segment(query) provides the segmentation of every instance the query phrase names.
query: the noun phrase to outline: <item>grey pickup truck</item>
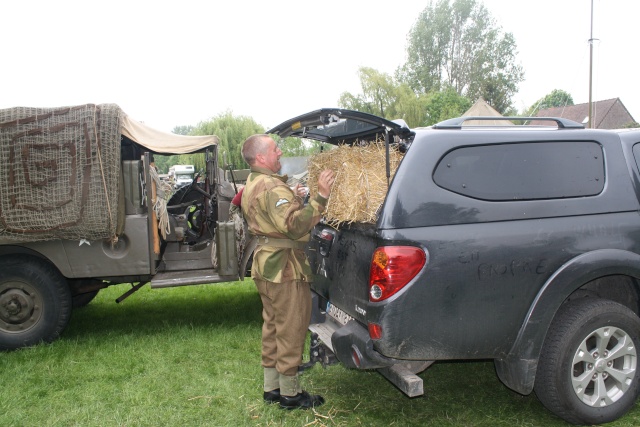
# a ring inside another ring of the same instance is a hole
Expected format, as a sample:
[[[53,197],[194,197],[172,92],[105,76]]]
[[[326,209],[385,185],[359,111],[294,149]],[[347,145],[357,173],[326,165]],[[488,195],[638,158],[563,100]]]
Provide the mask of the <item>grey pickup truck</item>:
[[[556,415],[574,424],[602,424],[623,416],[635,403],[639,392],[640,298],[640,129],[596,130],[560,118],[534,119],[543,125],[513,125],[512,118],[502,118],[508,126],[481,126],[484,120],[497,118],[468,117],[449,120],[428,128],[409,129],[405,124],[358,112],[336,109],[322,109],[291,119],[268,131],[282,137],[295,136],[335,144],[360,145],[383,138],[388,146],[404,152],[374,224],[355,223],[334,227],[322,222],[314,230],[309,255],[315,274],[312,354],[327,362],[333,354],[346,367],[378,370],[408,396],[423,394],[422,378],[417,375],[435,361],[493,359],[499,378],[506,386],[524,395],[534,391],[541,402]]]

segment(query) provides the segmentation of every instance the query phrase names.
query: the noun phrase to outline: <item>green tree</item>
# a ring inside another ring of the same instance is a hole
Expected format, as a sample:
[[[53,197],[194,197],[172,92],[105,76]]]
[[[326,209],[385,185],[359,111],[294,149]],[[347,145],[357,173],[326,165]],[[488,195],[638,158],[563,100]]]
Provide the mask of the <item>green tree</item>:
[[[346,92],[342,93],[337,104],[342,108],[369,113],[392,120],[401,118],[411,127],[422,125],[425,119],[424,110],[425,97],[418,94],[407,85],[397,82],[394,77],[371,68],[361,67],[358,72],[363,93],[356,95]]]
[[[177,163],[177,156],[154,155],[154,163],[158,170],[162,174],[167,174],[170,166]],[[175,162],[173,161],[175,156]]]
[[[394,117],[391,116],[387,118],[393,119],[400,118],[404,120],[409,127],[427,126],[426,114],[428,102],[428,94],[418,94],[411,89],[407,84],[399,84],[396,91],[396,96],[394,100],[394,107],[392,111],[396,114]]]
[[[180,135],[190,135],[192,131],[193,133],[194,127],[195,126],[190,125],[187,125],[183,126],[175,126],[173,130],[172,129],[172,133]]]
[[[407,62],[396,70],[397,80],[407,84],[418,93],[427,93],[451,87],[459,94],[471,99],[482,97],[499,112],[505,112],[511,105],[511,100],[524,76],[521,65],[516,64],[516,43],[511,33],[503,33],[484,5],[474,0],[438,0],[437,2],[431,1],[421,14],[408,34]]]
[[[559,107],[570,106],[575,105],[572,96],[567,92],[563,90],[559,89],[554,89],[554,90],[542,98],[536,101],[525,113],[528,116],[535,116],[538,111],[554,107]]]
[[[227,111],[216,116],[208,121],[200,122],[193,130],[192,135],[216,135],[219,139],[218,150],[219,156],[219,164],[222,168],[228,165],[235,169],[240,169],[248,167],[242,158],[241,153],[241,147],[246,138],[254,134],[261,133],[265,131],[264,127],[255,122],[253,118],[245,116],[234,116],[231,111]]]
[[[248,168],[241,155],[241,147],[246,138],[256,133],[264,133],[265,129],[251,118],[244,116],[234,116],[231,111],[227,111],[207,121],[203,121],[196,126],[175,126],[173,133],[185,135],[215,135],[219,138],[218,149],[218,163],[220,167],[225,168],[229,166],[234,169]],[[203,172],[205,167],[205,158],[203,152],[168,156],[155,156],[156,165],[161,173],[167,173],[170,167],[177,164],[193,164],[197,172]],[[284,139],[274,136],[285,156],[306,156],[312,153],[320,151],[320,143],[306,141],[296,138],[288,138]]]
[[[453,87],[446,86],[441,90],[434,90],[428,93],[417,93],[409,85],[397,82],[393,77],[370,68],[362,67],[359,73],[363,94],[356,95],[346,92],[341,95],[338,104],[341,108],[351,109],[377,115],[389,119],[403,119],[410,127],[427,126],[443,120],[462,115],[471,105],[471,101],[467,98],[458,94]]]
[[[392,77],[388,74],[380,72],[372,68],[366,67],[360,67],[358,71],[362,92],[360,95],[353,95],[347,92],[343,93],[338,101],[341,107],[377,115],[383,117],[387,117],[394,101],[397,88],[397,85]]]
[[[278,146],[283,153],[283,157],[287,157],[308,156],[312,154],[320,152],[321,150],[322,143],[315,141],[307,140],[300,138],[289,137],[282,139],[276,135],[272,135]]]
[[[460,116],[471,107],[471,101],[467,98],[458,94],[454,88],[449,87],[441,91],[430,93],[427,97],[425,105],[426,115],[426,120],[424,125],[431,125],[447,119]]]

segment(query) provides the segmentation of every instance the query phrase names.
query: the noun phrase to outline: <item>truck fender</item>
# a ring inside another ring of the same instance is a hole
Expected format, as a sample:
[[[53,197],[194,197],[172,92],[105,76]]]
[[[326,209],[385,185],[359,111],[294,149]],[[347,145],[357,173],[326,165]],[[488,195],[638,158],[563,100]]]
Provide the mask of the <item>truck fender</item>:
[[[46,260],[53,265],[64,277],[72,277],[71,267],[62,244],[59,240],[48,241],[28,243],[21,245],[0,245],[0,257],[7,255],[18,254],[22,254],[34,256]]]
[[[502,382],[508,387],[521,394],[527,395],[533,390],[538,361],[547,331],[557,311],[564,301],[575,291],[592,280],[609,275],[624,275],[640,278],[640,255],[629,251],[616,249],[603,249],[582,254],[568,261],[552,274],[540,290],[533,302],[522,324],[517,337],[508,355],[503,359],[495,359],[495,364],[497,373]]]

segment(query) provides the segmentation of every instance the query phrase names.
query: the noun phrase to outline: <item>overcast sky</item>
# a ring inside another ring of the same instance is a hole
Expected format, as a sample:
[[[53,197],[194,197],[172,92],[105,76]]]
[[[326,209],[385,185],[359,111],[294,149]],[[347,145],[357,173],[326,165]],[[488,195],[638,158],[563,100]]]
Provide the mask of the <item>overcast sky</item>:
[[[226,111],[249,116],[268,129],[292,117],[319,108],[336,106],[341,92],[360,93],[357,69],[365,65],[390,74],[405,61],[406,36],[429,0],[351,0],[314,2],[301,0],[242,1],[187,0],[175,1],[112,0],[99,2],[87,0],[4,0],[0,8],[0,109],[18,106],[53,107],[91,103],[116,103],[131,117],[165,132],[178,125],[196,125]],[[519,111],[555,89],[569,91],[576,103],[588,102],[589,51],[591,0],[478,0],[484,3],[503,30],[514,34],[518,48],[518,59],[527,74],[514,101]],[[640,0],[594,0],[594,56],[593,100],[620,98],[636,121],[640,121],[639,59],[638,55]]]

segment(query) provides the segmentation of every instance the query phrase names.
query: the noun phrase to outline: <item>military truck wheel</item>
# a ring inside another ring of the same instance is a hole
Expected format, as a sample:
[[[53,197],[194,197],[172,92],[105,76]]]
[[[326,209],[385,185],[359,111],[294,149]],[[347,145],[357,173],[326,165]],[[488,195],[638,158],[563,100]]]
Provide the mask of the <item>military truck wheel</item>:
[[[79,294],[72,295],[72,308],[75,309],[79,308],[84,307],[90,303],[97,295],[100,290],[94,290],[96,291],[87,292]]]
[[[535,393],[546,408],[558,416],[574,424],[600,424],[610,422],[622,416],[633,407],[640,391],[640,372],[638,360],[638,349],[640,345],[640,318],[625,306],[609,300],[586,297],[565,304],[554,319],[548,333],[539,362],[535,383]]]
[[[11,256],[0,259],[0,350],[10,350],[34,345],[43,342],[51,342],[58,338],[68,323],[71,311],[72,303],[70,290],[64,277],[52,266],[45,261],[38,258],[27,256]]]
[[[106,287],[101,280],[81,278],[83,279],[68,279],[67,281],[70,289],[72,300],[72,309],[75,309],[83,307],[89,304],[97,295],[100,289]]]

